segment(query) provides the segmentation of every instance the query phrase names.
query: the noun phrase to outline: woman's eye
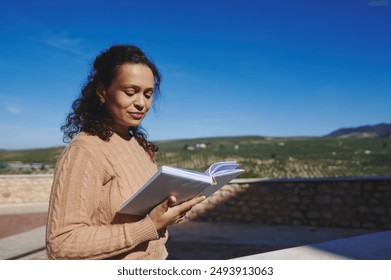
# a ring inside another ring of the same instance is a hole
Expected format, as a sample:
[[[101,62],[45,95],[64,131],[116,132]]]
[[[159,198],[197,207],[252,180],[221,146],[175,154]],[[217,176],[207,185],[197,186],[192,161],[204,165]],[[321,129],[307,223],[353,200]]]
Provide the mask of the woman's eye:
[[[134,92],[129,92],[125,91],[125,94],[129,96],[133,96],[134,94]]]
[[[153,92],[152,91],[151,92],[147,92],[143,95],[148,99],[150,99],[152,96]]]

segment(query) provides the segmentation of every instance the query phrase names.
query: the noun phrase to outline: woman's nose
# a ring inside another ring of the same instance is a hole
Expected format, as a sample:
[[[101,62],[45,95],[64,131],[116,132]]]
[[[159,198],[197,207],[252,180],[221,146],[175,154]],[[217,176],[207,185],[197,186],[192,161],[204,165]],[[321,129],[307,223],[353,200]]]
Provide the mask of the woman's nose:
[[[136,99],[134,103],[135,107],[139,109],[143,109],[144,108],[146,103],[145,100],[145,99],[143,95],[139,95]]]

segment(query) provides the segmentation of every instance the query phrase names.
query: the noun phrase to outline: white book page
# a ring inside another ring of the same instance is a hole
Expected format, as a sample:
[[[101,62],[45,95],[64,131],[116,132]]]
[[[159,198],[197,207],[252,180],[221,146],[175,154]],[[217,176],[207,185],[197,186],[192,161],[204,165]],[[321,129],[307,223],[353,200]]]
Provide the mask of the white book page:
[[[226,162],[217,162],[211,165],[205,172],[208,176],[213,176],[221,174],[225,174],[230,173],[235,170],[238,165],[236,162],[237,161],[228,161]]]
[[[233,179],[245,171],[242,169],[233,169],[235,170],[231,170],[225,174],[221,174],[215,177],[214,176],[215,180],[216,183],[213,185],[211,185],[204,189],[199,195],[204,195],[207,197],[208,197],[215,192],[225,185]]]
[[[167,166],[162,166],[162,172],[168,174],[175,176],[179,176],[185,178],[211,183],[211,179],[212,180],[208,175],[201,172],[196,172],[198,171],[184,169]]]

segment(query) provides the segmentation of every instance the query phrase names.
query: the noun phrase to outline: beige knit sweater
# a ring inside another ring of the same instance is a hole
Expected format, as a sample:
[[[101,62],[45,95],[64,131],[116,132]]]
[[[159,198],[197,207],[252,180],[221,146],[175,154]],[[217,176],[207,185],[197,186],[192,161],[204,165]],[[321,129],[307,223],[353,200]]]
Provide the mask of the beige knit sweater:
[[[50,200],[46,238],[47,255],[51,259],[164,259],[168,256],[165,246],[167,238],[167,230],[157,232],[149,217],[139,217],[115,213],[122,203],[142,186],[157,170],[156,165],[134,138],[126,140],[115,134],[111,137],[109,142],[102,141],[99,137],[80,132],[64,150],[57,163]]]

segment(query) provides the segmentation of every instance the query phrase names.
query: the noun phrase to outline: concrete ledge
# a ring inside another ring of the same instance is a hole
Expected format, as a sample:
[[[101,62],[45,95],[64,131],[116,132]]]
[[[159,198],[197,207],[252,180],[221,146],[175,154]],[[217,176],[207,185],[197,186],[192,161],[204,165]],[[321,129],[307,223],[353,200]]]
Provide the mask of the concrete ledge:
[[[3,174],[5,175],[0,175],[0,179],[13,178],[11,179],[18,178],[53,178],[54,175],[52,174]]]
[[[359,260],[387,260],[391,259],[391,231],[385,231],[376,233],[369,234],[346,238],[325,242],[309,245],[274,251],[265,253],[236,258],[238,260],[338,260],[342,259]]]
[[[25,203],[5,204],[0,204],[0,215],[6,215],[23,214],[40,213],[44,213],[48,211],[48,202],[39,202],[37,203]]]
[[[259,182],[268,183],[295,182],[320,182],[318,181],[324,182],[347,181],[372,181],[391,180],[391,175],[385,175],[383,176],[357,176],[335,177],[324,177],[302,178],[250,178],[236,179],[232,180],[230,184],[238,184],[255,183]]]
[[[0,239],[0,259],[4,260],[11,259],[20,259],[28,255],[34,254],[41,251],[45,249],[45,235],[46,225],[38,228],[21,233],[10,236]]]

